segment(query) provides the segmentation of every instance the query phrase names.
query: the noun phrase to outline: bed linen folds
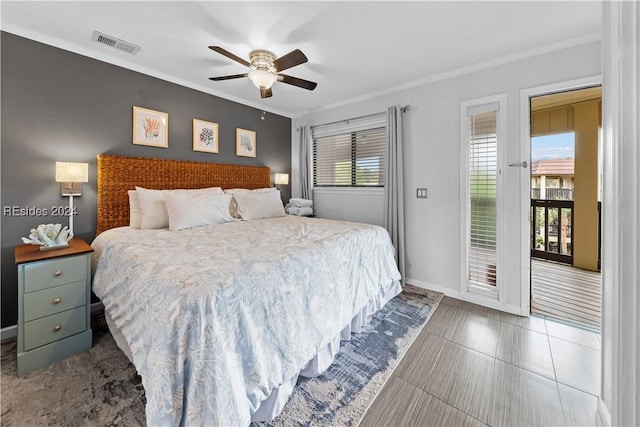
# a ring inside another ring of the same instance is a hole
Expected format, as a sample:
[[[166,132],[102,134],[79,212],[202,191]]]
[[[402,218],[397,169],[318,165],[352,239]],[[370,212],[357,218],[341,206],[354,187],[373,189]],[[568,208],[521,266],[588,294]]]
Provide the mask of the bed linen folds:
[[[252,415],[271,392],[298,373],[325,346],[373,299],[400,280],[388,233],[378,226],[288,216],[255,221],[240,221],[173,232],[166,230],[135,230],[125,227],[105,231],[94,240],[94,292],[102,301],[108,314],[124,337],[144,386],[147,400],[146,413],[148,425],[249,425]]]

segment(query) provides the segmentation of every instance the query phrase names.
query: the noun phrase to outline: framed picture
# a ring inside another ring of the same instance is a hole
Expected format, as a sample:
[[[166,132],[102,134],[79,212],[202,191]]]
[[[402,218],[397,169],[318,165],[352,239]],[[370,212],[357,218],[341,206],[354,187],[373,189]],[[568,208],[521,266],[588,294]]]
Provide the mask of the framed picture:
[[[236,155],[246,157],[256,157],[256,133],[257,132],[239,128],[236,128]]]
[[[150,146],[164,148],[168,148],[168,114],[166,113],[134,106],[133,109],[133,144]]]
[[[193,119],[193,151],[196,151],[212,153],[218,153],[219,146],[218,133],[218,124],[197,119]]]

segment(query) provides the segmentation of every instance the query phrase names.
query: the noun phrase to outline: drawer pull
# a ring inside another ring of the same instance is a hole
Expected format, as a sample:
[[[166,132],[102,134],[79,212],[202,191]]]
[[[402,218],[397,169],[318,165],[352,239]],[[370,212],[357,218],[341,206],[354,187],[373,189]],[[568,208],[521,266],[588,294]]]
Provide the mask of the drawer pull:
[[[53,299],[53,303],[55,304],[59,304],[61,302],[61,298],[57,297]]]
[[[62,327],[60,326],[62,325],[58,325],[54,326],[53,330],[56,332],[60,331]]]
[[[57,277],[61,276],[62,272],[61,270],[58,270],[54,272],[54,276]]]

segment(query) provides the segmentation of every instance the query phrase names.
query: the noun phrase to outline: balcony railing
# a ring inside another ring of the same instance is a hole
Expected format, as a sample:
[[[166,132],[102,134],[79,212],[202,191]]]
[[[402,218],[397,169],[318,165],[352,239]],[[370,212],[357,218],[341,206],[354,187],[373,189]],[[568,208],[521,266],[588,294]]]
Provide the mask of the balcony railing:
[[[531,256],[537,258],[543,258],[570,264],[573,264],[573,250],[572,246],[573,236],[573,208],[574,202],[571,200],[539,200],[531,199],[532,220],[531,241]]]
[[[573,189],[563,188],[546,188],[544,197],[542,199],[545,200],[573,200]],[[531,198],[538,200],[542,198],[540,197],[541,189],[537,188],[531,188]]]
[[[532,188],[531,191],[531,199],[535,199],[536,200],[540,199],[540,188]]]

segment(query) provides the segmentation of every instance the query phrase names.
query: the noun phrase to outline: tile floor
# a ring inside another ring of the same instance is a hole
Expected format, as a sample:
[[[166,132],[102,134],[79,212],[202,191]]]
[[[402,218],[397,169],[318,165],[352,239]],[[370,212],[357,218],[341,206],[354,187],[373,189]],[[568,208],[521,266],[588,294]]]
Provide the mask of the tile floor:
[[[365,415],[360,426],[598,426],[597,399],[600,374],[600,337],[596,333],[537,317],[524,318],[457,300],[445,297]]]

